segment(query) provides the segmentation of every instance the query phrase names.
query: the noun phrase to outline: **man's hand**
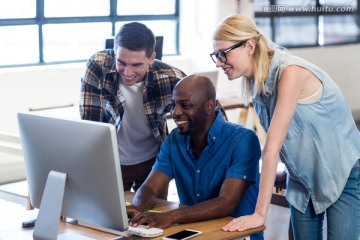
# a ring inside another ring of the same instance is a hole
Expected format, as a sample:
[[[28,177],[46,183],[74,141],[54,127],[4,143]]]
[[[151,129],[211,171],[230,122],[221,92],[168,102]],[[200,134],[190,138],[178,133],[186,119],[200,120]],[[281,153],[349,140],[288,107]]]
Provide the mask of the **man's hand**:
[[[164,213],[144,212],[138,212],[137,214],[133,216],[129,223],[130,226],[134,226],[135,227],[141,225],[145,225],[149,228],[155,227],[158,228],[164,229],[170,227],[172,224],[171,217],[169,213]]]
[[[126,209],[128,217],[131,219],[140,212],[135,206],[129,205],[131,206],[127,206]]]
[[[259,227],[263,225],[265,220],[263,217],[255,213],[253,215],[243,216],[239,217],[234,219],[222,228],[223,231],[230,231],[228,232],[237,231],[244,231],[250,229]]]

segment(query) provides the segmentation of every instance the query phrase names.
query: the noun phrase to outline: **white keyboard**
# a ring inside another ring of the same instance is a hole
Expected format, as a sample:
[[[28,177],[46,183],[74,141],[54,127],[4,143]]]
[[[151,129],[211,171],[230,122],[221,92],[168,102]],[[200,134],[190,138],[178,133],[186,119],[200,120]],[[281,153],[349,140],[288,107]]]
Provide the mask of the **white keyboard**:
[[[136,227],[129,226],[128,230],[127,231],[132,234],[135,235],[142,237],[154,237],[159,236],[163,234],[163,230],[158,228],[146,228],[146,226],[144,225],[140,225]]]

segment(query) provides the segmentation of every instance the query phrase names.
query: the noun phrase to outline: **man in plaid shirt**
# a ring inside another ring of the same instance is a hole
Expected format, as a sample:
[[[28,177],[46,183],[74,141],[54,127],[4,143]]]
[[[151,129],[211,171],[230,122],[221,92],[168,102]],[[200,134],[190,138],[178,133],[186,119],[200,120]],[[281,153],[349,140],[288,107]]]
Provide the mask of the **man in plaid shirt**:
[[[186,75],[180,70],[155,59],[155,37],[152,31],[142,23],[133,22],[124,25],[117,34],[114,41],[114,49],[107,49],[95,54],[88,60],[85,72],[81,80],[80,113],[82,119],[110,123],[114,124],[117,130],[118,146],[124,186],[124,190],[128,191],[132,188],[137,191],[150,172],[161,145],[166,136],[166,114],[170,111],[171,105],[172,91],[176,83]],[[167,187],[157,196],[166,200],[167,194]]]

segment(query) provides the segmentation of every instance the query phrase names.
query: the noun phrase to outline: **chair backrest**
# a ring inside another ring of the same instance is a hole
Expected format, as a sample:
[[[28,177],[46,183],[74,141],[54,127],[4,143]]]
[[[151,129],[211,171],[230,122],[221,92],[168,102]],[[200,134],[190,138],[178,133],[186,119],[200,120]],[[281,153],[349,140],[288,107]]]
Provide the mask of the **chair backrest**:
[[[162,36],[157,36],[155,37],[156,39],[155,51],[156,53],[156,59],[160,60],[162,59],[163,51],[163,41],[164,37]],[[110,49],[114,47],[114,36],[111,37],[106,39],[105,42],[105,49]]]

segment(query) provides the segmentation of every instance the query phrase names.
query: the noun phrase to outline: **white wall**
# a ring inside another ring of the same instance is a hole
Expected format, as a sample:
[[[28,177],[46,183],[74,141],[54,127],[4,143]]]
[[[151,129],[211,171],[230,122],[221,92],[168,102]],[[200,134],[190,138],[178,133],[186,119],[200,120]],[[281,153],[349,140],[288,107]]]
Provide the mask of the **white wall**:
[[[80,90],[80,78],[84,67],[84,63],[80,64],[71,64],[42,67],[36,67],[0,69],[0,110],[1,114],[0,121],[0,132],[9,133],[18,133],[16,114],[21,111],[29,111],[30,108],[34,109],[43,108],[73,104],[77,104]]]
[[[210,69],[215,69],[215,67],[209,56],[212,51],[212,33],[220,22],[220,21],[229,16],[237,13],[238,9],[236,0],[182,0],[180,8],[180,50],[183,55],[188,57],[188,61],[195,72],[203,71],[207,71]],[[240,8],[242,13],[251,16],[253,12],[251,3],[251,0],[242,0]]]
[[[86,63],[77,63],[52,66],[0,69],[0,132],[13,133],[18,134],[16,115],[18,111],[26,111],[30,108],[39,108],[74,104],[76,107],[78,103],[80,79]],[[188,74],[204,71],[214,70],[215,67],[208,54],[212,51],[211,35],[219,22],[224,18],[237,12],[236,0],[181,0],[180,45],[182,56],[178,57],[164,57],[163,60],[182,69]],[[313,62],[321,67],[330,74],[340,87],[348,101],[356,119],[360,119],[360,45],[348,45],[328,47],[293,49],[292,52]],[[219,75],[218,88],[220,92],[235,91],[239,88],[237,81],[229,82],[224,74],[220,71]],[[250,15],[252,11],[248,0],[243,0],[241,4],[241,10]]]

